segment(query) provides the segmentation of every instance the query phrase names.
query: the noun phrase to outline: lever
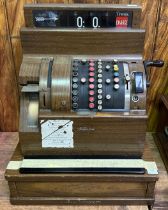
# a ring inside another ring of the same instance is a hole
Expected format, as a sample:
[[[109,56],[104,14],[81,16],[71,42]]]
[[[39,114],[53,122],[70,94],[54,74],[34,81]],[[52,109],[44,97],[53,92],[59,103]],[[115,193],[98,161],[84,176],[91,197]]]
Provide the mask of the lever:
[[[150,85],[149,76],[147,71],[147,67],[153,66],[154,67],[163,67],[164,63],[164,61],[162,60],[147,60],[143,62],[144,64],[144,66],[147,80],[146,78],[146,86],[149,87]]]

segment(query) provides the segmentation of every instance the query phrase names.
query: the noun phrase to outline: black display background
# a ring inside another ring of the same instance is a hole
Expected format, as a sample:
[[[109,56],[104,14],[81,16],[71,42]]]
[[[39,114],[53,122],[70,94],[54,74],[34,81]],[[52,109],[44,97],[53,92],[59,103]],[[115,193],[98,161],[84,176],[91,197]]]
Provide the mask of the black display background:
[[[115,11],[70,11],[42,10],[34,10],[33,13],[33,22],[35,27],[46,27],[57,28],[67,27],[78,28],[77,25],[77,17],[81,17],[82,19],[82,27],[80,28],[93,28],[93,17],[97,17],[99,23],[97,28],[103,28],[116,27],[116,17],[123,16],[128,16],[128,23],[127,27],[131,27],[132,25],[132,12],[122,11],[123,12]]]

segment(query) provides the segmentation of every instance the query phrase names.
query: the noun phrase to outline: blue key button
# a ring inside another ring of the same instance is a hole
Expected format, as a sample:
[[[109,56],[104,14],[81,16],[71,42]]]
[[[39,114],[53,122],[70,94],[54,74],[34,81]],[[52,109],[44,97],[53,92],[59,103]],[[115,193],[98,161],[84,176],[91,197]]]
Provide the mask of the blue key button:
[[[118,72],[114,72],[114,77],[119,77],[119,73]]]

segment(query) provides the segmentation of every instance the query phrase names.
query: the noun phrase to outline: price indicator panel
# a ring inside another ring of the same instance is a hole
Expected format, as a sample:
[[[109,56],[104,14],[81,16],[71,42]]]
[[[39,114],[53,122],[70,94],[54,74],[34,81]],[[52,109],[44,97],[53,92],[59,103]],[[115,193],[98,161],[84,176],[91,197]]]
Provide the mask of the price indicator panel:
[[[33,22],[35,27],[63,28],[67,27],[68,28],[114,28],[112,27],[121,28],[128,28],[132,26],[132,18],[133,16],[132,11],[93,11],[83,10],[76,11],[78,10],[71,11],[65,10],[33,10]]]

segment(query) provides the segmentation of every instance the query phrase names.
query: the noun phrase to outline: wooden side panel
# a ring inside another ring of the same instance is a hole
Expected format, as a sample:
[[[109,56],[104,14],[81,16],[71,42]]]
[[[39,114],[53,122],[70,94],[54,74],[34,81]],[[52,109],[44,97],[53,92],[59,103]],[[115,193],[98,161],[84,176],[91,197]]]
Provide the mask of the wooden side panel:
[[[41,61],[42,57],[35,57],[37,58],[29,57],[31,58],[27,57],[24,57],[22,61],[21,68],[20,66],[19,78],[19,82],[21,85],[25,85],[29,82],[30,83],[38,83],[39,81],[39,77]]]
[[[155,41],[157,28],[158,16],[160,5],[160,0],[159,1],[157,0],[149,1],[151,0],[140,0],[140,1],[142,5],[142,9],[141,24],[141,28],[145,29],[146,31],[144,49],[144,59],[152,59],[154,48]],[[134,3],[134,0],[132,0],[132,3]]]
[[[99,0],[68,0],[70,4],[71,3],[99,3]]]
[[[155,58],[159,58],[167,60],[167,56],[165,52],[167,51],[166,43],[166,39],[164,39],[164,35],[167,24],[167,16],[166,7],[167,1],[165,0],[128,0],[100,0],[99,3],[107,3],[126,4],[130,3],[135,4],[140,4],[142,7],[142,15],[141,20],[142,22],[141,27],[146,29],[145,49],[144,54],[145,58],[152,58],[155,50]],[[19,72],[19,68],[21,63],[22,57],[22,52],[19,33],[20,29],[24,24],[23,11],[23,7],[24,3],[42,3],[47,2],[52,3],[63,2],[68,3],[98,3],[98,0],[88,0],[84,1],[80,0],[70,0],[67,2],[67,0],[24,0],[20,1],[14,0],[6,1],[2,0],[1,4],[6,7],[8,23],[9,27],[10,42],[12,43],[12,52],[16,71],[18,76]],[[149,129],[151,130],[155,129],[157,121],[157,106],[158,100],[160,93],[168,92],[165,88],[166,80],[161,79],[166,77],[166,64],[160,76],[160,72],[152,72],[151,79],[151,87],[149,90],[148,104],[150,117],[149,122]],[[11,117],[14,113],[13,109],[8,111],[9,115],[7,120],[6,118],[7,124],[3,123],[3,118],[1,118],[2,126],[1,126],[3,130],[13,130],[13,124],[11,127],[11,122],[17,125],[18,117]],[[16,82],[12,87],[12,91],[17,92]],[[2,19],[1,22],[1,26],[4,33],[4,24]],[[9,81],[12,77],[6,74],[6,75]],[[8,94],[5,90],[1,95]],[[157,49],[155,49],[155,44],[157,40],[157,44]],[[15,101],[13,107],[18,106]],[[4,14],[4,12],[1,12],[1,18]],[[5,72],[7,72],[7,66],[5,66]],[[8,62],[8,67],[12,59]],[[0,112],[3,113],[3,107]],[[160,43],[162,47],[159,47]],[[3,51],[3,47],[2,47],[1,51]],[[155,38],[157,34],[157,39]],[[15,112],[18,113],[18,110]],[[5,103],[8,104],[9,102]]]
[[[78,31],[71,29],[62,30],[56,29],[52,30],[52,29],[48,30],[42,29],[32,29],[24,28],[21,32],[22,44],[24,53],[33,53],[68,54],[91,54],[95,55],[95,54],[99,55],[106,54],[140,54],[143,52],[144,34],[145,36],[144,30],[135,29],[133,30],[127,29],[122,31],[118,30],[108,30],[110,29],[103,30],[99,30],[89,29],[86,31],[82,30]],[[124,41],[127,40],[127,42]]]
[[[69,0],[35,0],[35,3],[68,3]]]
[[[3,0],[1,1],[0,2],[0,52],[0,82],[1,86],[0,103],[0,130],[3,131],[13,131],[17,130],[18,126],[18,89],[16,79],[16,73],[13,64],[14,64],[12,55],[12,51],[9,32],[8,27],[7,17],[5,5],[5,1]]]
[[[9,181],[8,183],[10,190],[10,197],[17,197],[18,195],[17,188],[16,187],[16,183],[14,182]]]
[[[148,0],[136,0],[124,1],[116,0],[118,1],[112,0],[102,0],[101,3],[122,3],[122,2],[126,3],[138,4],[142,6],[141,27],[146,30],[145,42],[144,49],[144,59],[162,59],[166,61],[164,68],[157,70],[153,68],[149,70],[150,75],[151,86],[148,90],[147,106],[149,115],[148,130],[153,131],[156,129],[158,116],[158,110],[157,105],[158,107],[159,98],[161,93],[168,93],[168,89],[166,87],[168,83],[167,79],[167,63],[168,55],[167,50],[168,52],[168,47],[167,43],[168,41],[166,36],[167,32],[166,31],[168,27],[167,22],[168,17],[167,4],[168,3],[166,0],[160,1],[162,0],[156,0],[152,1]]]
[[[110,204],[104,209],[117,210],[124,208],[131,210],[139,209],[143,210],[147,210],[147,207],[135,206],[123,206],[113,207],[110,205],[125,205],[129,204],[133,205],[148,204],[153,204],[154,200],[154,195],[152,183],[156,182],[158,177],[155,175],[136,175],[132,174],[128,175],[118,174],[66,174],[68,173],[60,174],[28,174],[21,174],[16,170],[6,170],[5,175],[6,179],[11,183],[15,182],[17,187],[17,193],[13,194],[14,196],[10,198],[12,203],[19,204],[67,204],[76,204],[80,205],[85,204],[93,205],[100,204]],[[159,206],[162,206],[163,202],[165,203],[166,199],[166,185],[167,177],[165,174],[165,170],[163,167],[163,172],[156,187],[162,192],[157,194]],[[67,206],[62,209],[74,209],[79,210],[88,209],[96,210],[100,208],[97,206]],[[144,160],[153,160],[148,147],[144,147],[146,151],[144,156]],[[21,155],[20,151],[16,150],[15,154],[11,160],[20,160],[19,154]],[[2,191],[3,198],[7,198],[8,194]],[[32,208],[43,209],[43,206],[32,206]],[[8,136],[7,142],[9,143],[13,141]],[[162,167],[163,165],[162,161],[158,164]],[[157,153],[154,155],[160,159]],[[14,190],[13,189],[10,184],[10,190]],[[50,206],[49,209],[54,207]],[[1,206],[3,206],[3,200]],[[16,208],[22,208],[21,206]],[[155,151],[157,151],[155,147]],[[10,207],[10,205],[6,205]]]
[[[37,3],[68,3],[68,0],[19,0],[21,1],[15,0],[9,0],[11,1],[6,1],[6,7],[8,18],[9,29],[11,40],[12,46],[12,50],[14,61],[15,69],[16,67],[17,77],[19,74],[19,69],[21,64],[22,58],[22,49],[20,37],[20,28],[25,25],[24,15],[24,11],[23,10],[24,4]]]
[[[157,35],[155,43],[155,47],[153,57],[155,59],[163,59],[165,62],[164,66],[162,69],[158,69],[154,68],[151,70],[151,76],[150,81],[151,79],[151,85],[148,92],[149,102],[149,130],[155,130],[157,126],[157,121],[159,112],[158,110],[158,106],[161,93],[162,94],[168,94],[168,35],[167,37],[168,31],[168,2],[167,0],[163,0],[161,3],[161,7],[159,15],[159,20],[157,31]]]
[[[80,197],[78,198],[85,197],[101,197],[99,198],[104,197],[108,198],[113,197],[144,197],[146,193],[146,184],[144,183],[135,183],[127,182],[122,183],[122,182],[118,183],[112,182],[104,182],[106,181],[100,182],[95,182],[97,181],[89,182],[85,181],[83,182],[79,182],[81,181],[75,182],[71,181],[67,182],[63,181],[59,182],[49,182],[45,181],[47,182],[17,182],[17,187],[19,196],[28,197],[61,197]]]
[[[130,0],[100,0],[100,3],[115,4],[129,4]]]
[[[150,182],[150,184],[149,182],[147,186],[146,197],[153,197],[154,195],[155,184],[157,183],[154,182]]]
[[[83,154],[88,155],[92,154],[97,155],[134,155],[141,156],[143,152],[145,140],[146,122],[146,118],[139,119],[138,117],[134,119],[130,117],[123,119],[122,117],[118,118],[108,117],[97,117],[99,116],[93,118],[89,117],[69,117],[64,114],[64,119],[71,120],[73,121],[73,135],[74,147],[66,149],[66,148],[42,148],[41,133],[28,133],[23,128],[20,133],[20,139],[23,155],[38,155],[59,154],[63,155],[68,154],[79,155]],[[51,114],[54,117],[51,119],[62,119],[62,115],[55,117]],[[45,117],[41,117],[41,119],[46,119]]]
[[[17,77],[19,74],[19,70],[22,59],[22,49],[20,41],[20,28],[25,25],[24,24],[23,5],[26,3],[35,3],[35,0],[20,0],[22,1],[14,0],[9,0],[11,1],[6,1],[6,7],[8,19],[9,28],[9,32],[12,46],[12,50],[14,61],[15,69],[16,67]]]

